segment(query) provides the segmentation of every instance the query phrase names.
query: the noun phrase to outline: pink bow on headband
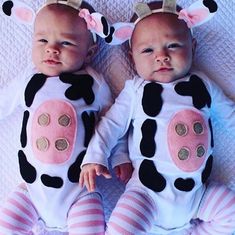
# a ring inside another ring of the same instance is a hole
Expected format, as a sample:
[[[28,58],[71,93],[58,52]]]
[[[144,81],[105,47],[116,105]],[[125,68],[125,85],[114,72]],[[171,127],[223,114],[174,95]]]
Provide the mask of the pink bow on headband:
[[[191,12],[186,9],[182,9],[179,13],[178,18],[184,20],[187,24],[188,27],[191,28],[200,24],[207,18],[210,13],[207,7],[202,9],[195,9],[195,10]]]
[[[95,29],[97,24],[96,23],[95,19],[93,17],[87,9],[81,9],[79,13],[79,16],[85,20],[87,24],[87,28],[90,30]]]
[[[79,12],[79,16],[84,19],[87,25],[88,30],[89,30],[93,33],[97,34],[98,35],[102,38],[105,38],[107,36],[108,32],[104,33],[104,26],[102,22],[102,18],[104,18],[104,16],[98,12],[90,13],[89,10],[85,9],[81,9]]]

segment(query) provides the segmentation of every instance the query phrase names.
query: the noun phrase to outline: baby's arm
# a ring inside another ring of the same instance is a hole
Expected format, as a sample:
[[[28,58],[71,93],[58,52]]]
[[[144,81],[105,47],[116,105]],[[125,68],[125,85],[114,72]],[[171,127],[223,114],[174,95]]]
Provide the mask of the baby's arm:
[[[82,188],[85,184],[86,187],[89,192],[93,192],[95,190],[96,186],[96,176],[98,176],[102,175],[106,178],[108,179],[111,178],[111,175],[106,167],[102,165],[98,164],[90,163],[92,164],[85,164],[82,168],[80,175],[79,183]]]
[[[90,190],[90,183],[94,185],[94,180],[97,174],[98,176],[100,171],[105,173],[103,175],[110,178],[110,174],[107,175],[108,163],[108,159],[111,155],[111,163],[112,167],[117,167],[116,172],[124,181],[128,180],[130,173],[130,160],[128,157],[127,140],[126,135],[128,131],[131,120],[134,107],[133,102],[134,102],[133,95],[134,92],[132,86],[131,81],[128,82],[118,97],[115,102],[102,118],[96,128],[95,133],[92,138],[90,142],[85,155],[83,161],[81,165],[82,169],[82,174],[80,175],[81,181],[80,179],[81,185],[86,185]],[[86,165],[87,169],[83,169]],[[99,165],[98,169],[95,168]]]

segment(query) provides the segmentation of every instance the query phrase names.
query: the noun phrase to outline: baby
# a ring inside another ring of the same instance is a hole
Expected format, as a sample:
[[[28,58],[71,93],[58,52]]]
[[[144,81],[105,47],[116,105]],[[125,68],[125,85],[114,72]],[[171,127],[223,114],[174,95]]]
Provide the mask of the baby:
[[[2,7],[5,13],[24,22],[34,22],[32,57],[35,69],[25,72],[24,80],[15,81],[12,85],[1,91],[1,118],[11,113],[17,105],[23,105],[24,110],[20,141],[21,147],[18,154],[20,173],[25,182],[18,187],[9,197],[0,212],[0,234],[11,235],[33,234],[34,226],[40,224],[48,230],[56,230],[73,234],[104,234],[105,222],[101,195],[97,189],[91,193],[78,185],[80,172],[80,167],[95,126],[100,116],[108,109],[112,102],[111,94],[103,77],[88,65],[97,49],[96,35],[88,29],[88,25],[84,19],[88,12],[94,12],[93,8],[85,2],[77,1],[49,1],[40,9],[34,17],[34,12],[28,7],[17,1],[6,1]],[[118,144],[113,154],[113,164],[119,177],[124,181],[128,180],[131,173],[131,165],[127,155],[126,141],[124,137]],[[106,177],[110,177],[109,173],[102,172]]]
[[[166,1],[161,2],[139,3],[135,8],[136,13],[132,19],[134,27],[130,40],[130,54],[137,74],[132,80],[128,80],[120,94],[111,108],[101,120],[87,150],[82,165],[82,171],[80,177],[80,185],[85,184],[89,191],[93,191],[95,187],[95,173],[105,171],[109,154],[116,142],[129,131],[129,153],[134,169],[132,176],[112,213],[107,226],[106,234],[111,235],[126,234],[131,235],[138,234],[148,234],[153,228],[156,234],[161,234],[225,235],[232,234],[235,230],[235,193],[224,186],[213,183],[207,181],[212,169],[213,157],[213,137],[211,117],[217,117],[231,133],[235,133],[235,104],[223,94],[222,90],[202,73],[191,69],[196,42],[192,35],[192,27],[199,25],[210,19],[217,10],[217,4],[213,1],[197,1],[187,9],[181,9],[176,6],[176,1]]]

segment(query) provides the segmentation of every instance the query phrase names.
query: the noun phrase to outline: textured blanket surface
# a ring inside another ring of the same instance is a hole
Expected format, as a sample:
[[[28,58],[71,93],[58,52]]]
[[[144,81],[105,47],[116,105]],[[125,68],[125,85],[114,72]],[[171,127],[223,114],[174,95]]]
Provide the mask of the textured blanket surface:
[[[217,0],[219,11],[213,20],[199,27],[194,30],[194,35],[197,40],[197,49],[195,57],[195,67],[200,69],[223,88],[224,92],[235,101],[235,0]],[[31,43],[32,27],[19,24],[14,22],[0,13],[0,89],[5,86],[14,79],[21,79],[18,75],[30,63],[31,51]],[[17,157],[17,151],[19,143],[19,136],[21,120],[21,109],[19,108],[12,114],[5,119],[0,121],[0,201],[2,204],[9,193],[21,180],[17,166],[18,162]],[[100,49],[94,61],[93,65],[98,71],[103,72],[115,97],[122,88],[125,80],[131,78],[133,74],[133,70],[127,56],[127,45],[112,47],[100,42]],[[215,150],[214,152],[215,162],[211,179],[222,182],[235,191],[235,133],[231,133],[226,129],[215,118],[214,123]],[[118,21],[128,21],[132,14],[132,7],[135,0],[88,0],[94,7],[98,11],[107,16],[111,23]],[[112,209],[123,190],[123,185],[114,179],[107,181],[99,179],[104,195],[106,217],[108,218]],[[25,0],[28,4],[36,10],[42,5],[43,0]],[[177,3],[183,6],[187,6],[196,0],[178,0]],[[55,235],[60,233],[50,232],[45,234]]]

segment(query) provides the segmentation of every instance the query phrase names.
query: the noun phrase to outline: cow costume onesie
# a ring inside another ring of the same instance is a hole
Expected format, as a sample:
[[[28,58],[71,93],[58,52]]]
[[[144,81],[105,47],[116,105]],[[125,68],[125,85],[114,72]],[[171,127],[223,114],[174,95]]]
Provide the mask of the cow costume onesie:
[[[63,73],[58,76],[51,77],[30,69],[26,71],[22,79],[15,80],[13,85],[1,90],[1,102],[0,111],[1,117],[8,115],[20,104],[24,109],[20,140],[20,147],[18,154],[20,173],[26,184],[20,185],[9,198],[0,213],[0,235],[33,234],[32,229],[35,224],[43,224],[49,230],[67,231],[71,234],[85,234],[93,229],[93,234],[104,234],[104,217],[100,194],[97,189],[94,193],[88,193],[86,187],[82,188],[78,186],[80,170],[80,165],[82,161],[95,126],[100,116],[108,109],[112,102],[111,93],[103,77],[87,65],[85,69],[72,73]],[[34,12],[20,1],[6,1],[2,6],[3,11],[8,15],[27,23],[31,23],[35,17]],[[128,162],[125,138],[118,143],[114,153],[113,166]],[[87,9],[80,9],[81,1],[48,1],[46,5],[55,3],[65,4],[78,10],[80,16],[85,18],[88,11]],[[93,13],[93,25],[105,23],[104,17],[98,13]],[[104,33],[97,30],[95,32],[104,38],[108,36],[109,32]]]
[[[139,76],[135,76],[132,80],[126,81],[125,86],[111,108],[101,120],[85,155],[82,165],[89,163],[97,163],[107,167],[107,160],[111,150],[117,141],[129,130],[129,152],[134,168],[134,172],[114,210],[107,225],[107,234],[134,234],[146,234],[154,223],[154,231],[158,234],[186,234],[203,235],[210,234],[214,235],[231,234],[235,229],[235,194],[224,186],[213,184],[207,184],[207,180],[211,172],[213,160],[212,150],[214,145],[211,118],[217,116],[228,129],[235,133],[235,106],[212,81],[200,72],[189,72],[186,76],[169,83],[154,82],[145,80]],[[211,18],[218,8],[214,1],[199,1],[177,13],[175,1],[164,1],[162,9],[151,10],[147,4],[137,4],[136,12],[139,17],[135,23],[147,16],[159,12],[170,12],[178,15],[187,22],[188,27],[195,26]],[[193,228],[191,219],[199,219]],[[209,12],[200,18],[201,12]]]

